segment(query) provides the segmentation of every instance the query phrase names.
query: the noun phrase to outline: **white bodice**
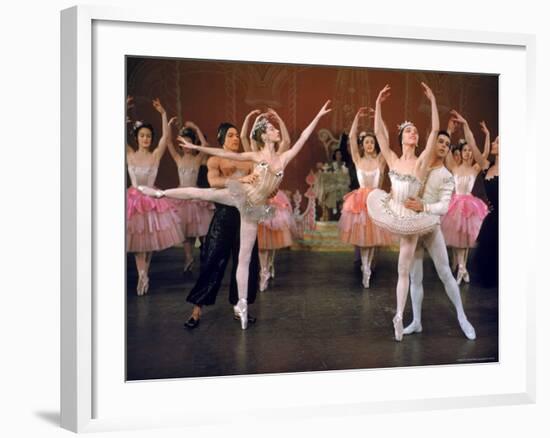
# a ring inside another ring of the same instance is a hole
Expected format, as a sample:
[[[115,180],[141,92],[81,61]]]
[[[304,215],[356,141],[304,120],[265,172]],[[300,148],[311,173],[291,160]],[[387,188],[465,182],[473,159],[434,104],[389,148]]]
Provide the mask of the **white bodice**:
[[[179,187],[196,187],[198,176],[198,168],[190,167],[178,166]]]
[[[141,185],[149,187],[153,187],[157,176],[158,169],[158,165],[142,166],[130,165],[129,163],[128,167],[128,171],[131,181],[133,187],[137,187]]]
[[[368,171],[358,168],[357,167],[356,172],[358,181],[361,188],[378,188],[380,181],[380,171],[379,167],[374,170]]]
[[[476,179],[476,175],[454,175],[455,186],[455,190],[457,194],[471,194]]]
[[[420,191],[422,184],[419,179],[414,176],[410,175],[401,174],[395,171],[391,170],[388,172],[391,182],[391,198],[389,202],[389,206],[397,216],[405,217],[416,214],[411,210],[404,208],[404,202],[410,197],[417,197]]]

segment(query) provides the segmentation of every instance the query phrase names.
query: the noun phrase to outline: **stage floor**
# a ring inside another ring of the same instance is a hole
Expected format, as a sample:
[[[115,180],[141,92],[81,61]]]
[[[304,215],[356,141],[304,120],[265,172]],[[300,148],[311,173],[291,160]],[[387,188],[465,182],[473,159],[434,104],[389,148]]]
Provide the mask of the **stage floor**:
[[[370,289],[361,288],[359,267],[354,264],[354,253],[335,252],[279,251],[276,257],[276,278],[265,292],[259,293],[255,304],[248,307],[258,321],[243,332],[234,317],[228,301],[228,278],[227,274],[214,306],[204,307],[200,326],[191,331],[183,327],[193,307],[185,300],[198,275],[197,264],[192,274],[182,275],[183,251],[180,247],[154,254],[151,265],[149,294],[140,298],[135,293],[137,277],[133,255],[128,255],[127,330],[127,380],[135,380],[271,373],[317,371],[432,365],[472,364],[498,361],[498,290],[478,288],[473,284],[460,286],[465,312],[478,333],[474,342],[464,337],[456,319],[455,313],[429,258],[424,261],[423,333],[405,336],[402,342],[396,342],[393,337],[392,318],[394,314],[397,261],[397,252],[379,251]],[[405,325],[411,321],[411,308],[409,299],[404,316]],[[198,249],[194,259],[199,260]]]

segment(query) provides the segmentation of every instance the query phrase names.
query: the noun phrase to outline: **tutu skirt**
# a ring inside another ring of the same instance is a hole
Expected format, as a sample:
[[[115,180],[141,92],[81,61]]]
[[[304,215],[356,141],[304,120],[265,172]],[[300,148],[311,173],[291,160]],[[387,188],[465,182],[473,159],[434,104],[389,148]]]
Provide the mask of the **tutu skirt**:
[[[231,195],[235,201],[235,205],[243,217],[252,222],[262,222],[270,219],[274,213],[274,208],[267,202],[264,204],[251,204],[248,199],[248,195],[246,190],[244,184],[236,180],[229,180],[226,185]]]
[[[258,246],[260,250],[274,250],[288,247],[292,245],[293,241],[293,236],[296,236],[297,232],[296,226],[290,202],[284,192],[278,191],[275,197],[268,201],[269,206],[273,209],[273,216],[258,224]]]
[[[421,235],[426,234],[434,230],[439,224],[439,216],[422,212],[418,212],[405,208],[403,204],[392,199],[391,193],[388,193],[380,189],[374,189],[368,194],[367,201],[368,214],[376,225],[398,235]]]
[[[442,219],[441,224],[441,228],[447,245],[452,247],[461,248],[470,248],[474,247],[483,221],[488,213],[488,207],[482,200],[470,194],[454,194],[451,200],[447,214]]]
[[[361,247],[388,246],[392,244],[394,239],[392,234],[387,230],[376,225],[368,215],[367,202],[368,194],[374,189],[370,188],[360,188],[345,195],[341,216],[338,225],[340,238],[343,242]]]
[[[215,210],[214,204],[210,202],[199,200],[171,200],[177,208],[177,212],[180,220],[180,226],[182,233],[185,237],[201,237],[206,235]]]
[[[127,252],[147,252],[163,250],[181,242],[185,239],[181,231],[180,224],[180,220],[177,214],[177,209],[171,201],[164,198],[158,199],[147,196],[138,191],[135,187],[131,187],[127,191],[126,219],[127,229]]]

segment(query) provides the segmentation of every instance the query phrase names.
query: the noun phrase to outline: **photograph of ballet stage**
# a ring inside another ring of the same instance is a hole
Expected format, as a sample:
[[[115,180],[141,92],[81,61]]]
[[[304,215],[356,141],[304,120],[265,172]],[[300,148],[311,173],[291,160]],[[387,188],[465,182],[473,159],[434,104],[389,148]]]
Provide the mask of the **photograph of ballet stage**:
[[[499,143],[499,75],[430,71],[396,70],[347,66],[324,66],[126,56],[126,66],[126,133],[126,380],[137,380],[445,365],[471,366],[499,361],[498,217]]]

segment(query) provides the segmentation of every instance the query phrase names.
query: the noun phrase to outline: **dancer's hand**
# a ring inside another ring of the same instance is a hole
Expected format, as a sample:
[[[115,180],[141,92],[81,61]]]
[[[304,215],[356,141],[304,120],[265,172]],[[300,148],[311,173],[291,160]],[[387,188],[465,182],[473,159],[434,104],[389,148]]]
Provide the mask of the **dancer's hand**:
[[[458,122],[457,122],[452,118],[450,118],[448,122],[447,128],[447,132],[451,135],[456,131]]]
[[[459,114],[456,110],[451,110],[450,114],[451,113],[453,117],[453,121],[461,124],[467,126],[468,124],[468,123],[464,117]]]
[[[421,81],[421,85],[423,88],[424,93],[426,96],[430,101],[435,100],[435,95],[434,95],[432,90],[431,89],[426,83],[422,82]]]
[[[258,174],[252,173],[251,174],[241,177],[237,180],[244,184],[253,184],[258,178]]]
[[[187,141],[184,137],[179,136],[177,137],[178,145],[182,148],[184,148],[194,150],[196,150],[200,147]]]
[[[390,92],[391,88],[388,83],[380,92],[377,98],[376,103],[379,104],[383,103],[391,94]]]
[[[482,131],[485,135],[489,135],[489,131],[486,125],[485,121],[481,121],[480,124]]]
[[[412,210],[416,212],[420,212],[424,211],[424,203],[420,200],[416,198],[409,197],[404,203],[405,208]]]
[[[327,100],[317,115],[318,118],[320,118],[332,111],[332,109],[328,107],[331,102],[330,100]]]
[[[165,112],[165,110],[161,103],[159,98],[154,98],[156,99],[153,99],[152,103],[154,107],[160,114],[164,114]]]
[[[160,198],[164,196],[164,192],[161,190],[154,189],[146,186],[138,186],[137,189],[142,193],[147,196],[153,197],[156,198]]]
[[[375,113],[375,111],[373,108],[367,107],[360,107],[357,112],[357,116],[360,117],[364,117],[373,118]]]
[[[198,128],[196,124],[194,122],[190,121],[187,121],[184,123],[184,127],[189,128],[195,130],[199,129]]]
[[[178,121],[177,117],[173,117],[168,121],[168,125],[171,126],[175,126],[177,125],[177,121]]]

